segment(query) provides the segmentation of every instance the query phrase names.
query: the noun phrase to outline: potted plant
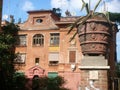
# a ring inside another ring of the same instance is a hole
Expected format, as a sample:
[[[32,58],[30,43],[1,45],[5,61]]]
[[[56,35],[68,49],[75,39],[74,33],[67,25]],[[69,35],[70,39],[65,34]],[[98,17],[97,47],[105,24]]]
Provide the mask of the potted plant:
[[[97,1],[99,2],[97,3],[92,11],[90,9],[88,3],[85,3],[84,0],[82,0],[83,3],[81,11],[82,10],[85,8],[86,8],[87,14],[86,16],[81,17],[72,24],[69,31],[68,30],[68,34],[72,32],[71,31],[75,28],[77,28],[77,30],[73,36],[70,41],[77,35],[75,34],[78,34],[80,43],[82,49],[82,53],[85,55],[93,55],[91,56],[98,55],[105,55],[108,50],[108,46],[110,39],[112,35],[113,30],[117,29],[116,26],[117,25],[109,20],[109,16],[107,12],[105,13],[103,13],[95,12],[96,9],[99,5],[101,1],[101,0]]]

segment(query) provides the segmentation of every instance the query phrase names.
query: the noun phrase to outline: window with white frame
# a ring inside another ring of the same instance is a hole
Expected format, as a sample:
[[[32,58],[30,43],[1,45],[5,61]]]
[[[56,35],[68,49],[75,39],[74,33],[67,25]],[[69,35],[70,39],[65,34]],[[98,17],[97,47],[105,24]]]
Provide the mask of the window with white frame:
[[[69,51],[69,62],[71,63],[75,63],[76,61],[76,51]]]
[[[59,52],[53,52],[49,53],[49,65],[58,65],[59,61]]]
[[[16,45],[22,46],[26,46],[26,35],[19,35],[18,37],[17,35],[17,40]]]
[[[23,63],[21,64],[25,63],[26,58],[26,54],[24,53],[19,53],[15,55],[17,56],[16,57],[14,61],[16,63]]]
[[[58,46],[59,44],[59,40],[60,34],[58,33],[50,33],[50,45],[53,46]]]
[[[37,45],[42,46],[44,45],[44,36],[41,34],[37,34],[33,36],[33,45]]]

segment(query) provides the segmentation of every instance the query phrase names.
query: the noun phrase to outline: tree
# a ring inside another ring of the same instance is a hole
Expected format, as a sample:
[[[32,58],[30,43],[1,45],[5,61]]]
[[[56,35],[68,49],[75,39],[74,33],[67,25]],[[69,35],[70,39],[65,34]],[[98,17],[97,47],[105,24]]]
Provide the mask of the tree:
[[[63,77],[59,76],[52,78],[45,77],[41,77],[39,78],[38,76],[34,76],[32,83],[32,90],[70,90],[68,89],[63,87],[63,86],[65,83],[65,81]]]
[[[120,13],[115,13],[109,12],[109,17],[111,21],[116,22],[120,24]]]
[[[13,83],[12,88],[13,86],[12,90],[25,90],[25,87],[27,80],[26,76],[23,74],[25,73],[17,72],[15,73],[14,73],[12,81],[13,81]]]
[[[119,79],[120,77],[120,62],[117,62],[116,65],[116,74]]]
[[[2,32],[0,32],[0,90],[7,90],[12,89],[12,82],[13,76],[15,71],[14,64],[15,52],[14,53],[15,49],[15,45],[14,47],[16,41],[15,36],[16,36],[19,29],[20,28],[16,25],[12,23],[10,23],[2,27]]]

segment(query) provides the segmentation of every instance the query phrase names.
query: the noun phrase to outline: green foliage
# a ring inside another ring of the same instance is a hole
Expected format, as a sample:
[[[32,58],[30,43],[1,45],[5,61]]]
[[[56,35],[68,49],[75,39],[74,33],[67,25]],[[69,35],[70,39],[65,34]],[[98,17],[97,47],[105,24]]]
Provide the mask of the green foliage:
[[[19,29],[20,28],[16,25],[12,23],[8,24],[7,25],[2,27],[2,32],[0,34],[0,51],[2,52],[4,50],[8,50],[12,48],[13,48],[14,45],[16,41],[15,36],[17,33]]]
[[[109,16],[110,20],[114,22],[118,22],[120,25],[120,13],[115,13],[109,12]]]
[[[13,84],[12,82],[13,87],[12,90],[24,90],[25,89],[25,85],[27,80],[26,75],[25,77],[24,73],[16,72],[15,74],[14,72],[13,79]]]
[[[35,76],[33,79],[32,84],[32,90],[70,90],[68,89],[63,87],[63,86],[65,83],[65,81],[63,77],[58,76],[54,78],[42,77],[38,78],[40,77]]]
[[[116,65],[116,74],[119,79],[120,77],[120,62],[117,62]]]
[[[13,62],[15,56],[14,51],[15,48],[14,47],[15,41],[16,43],[15,36],[16,35],[18,30],[19,30],[18,26],[14,25],[16,24],[11,23],[7,24],[8,25],[2,27],[2,32],[0,32],[0,84],[3,84],[1,85],[0,86],[0,90],[7,90],[11,88],[12,88],[12,84],[11,86],[13,75],[15,71],[14,67]]]

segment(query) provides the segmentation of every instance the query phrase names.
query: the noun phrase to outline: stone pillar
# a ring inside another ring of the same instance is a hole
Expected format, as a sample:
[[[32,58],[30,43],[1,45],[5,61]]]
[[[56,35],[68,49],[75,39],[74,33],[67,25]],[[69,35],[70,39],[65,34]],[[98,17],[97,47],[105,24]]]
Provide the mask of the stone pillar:
[[[107,63],[107,60],[103,57],[105,56],[84,56],[83,60],[82,61],[80,67],[79,65],[79,69],[81,69],[81,85],[80,85],[82,89],[83,90],[88,90],[86,89],[93,90],[108,90],[108,69],[110,68]]]

